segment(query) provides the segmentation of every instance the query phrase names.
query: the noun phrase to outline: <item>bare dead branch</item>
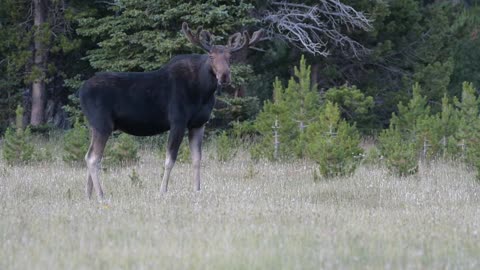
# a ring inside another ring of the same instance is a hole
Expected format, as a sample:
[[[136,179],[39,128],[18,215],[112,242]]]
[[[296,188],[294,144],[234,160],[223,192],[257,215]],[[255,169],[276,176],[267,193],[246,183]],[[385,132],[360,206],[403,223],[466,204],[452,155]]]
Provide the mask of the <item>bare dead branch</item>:
[[[370,51],[362,45],[345,34],[354,30],[369,31],[372,29],[371,20],[361,12],[357,11],[351,7],[340,2],[340,0],[319,0],[317,5],[311,6],[300,4],[290,3],[286,1],[272,1],[270,10],[265,13],[262,19],[268,25],[267,29],[270,36],[277,36],[299,48],[315,55],[327,56],[329,53],[329,47],[334,46],[341,49],[343,53],[358,57]]]

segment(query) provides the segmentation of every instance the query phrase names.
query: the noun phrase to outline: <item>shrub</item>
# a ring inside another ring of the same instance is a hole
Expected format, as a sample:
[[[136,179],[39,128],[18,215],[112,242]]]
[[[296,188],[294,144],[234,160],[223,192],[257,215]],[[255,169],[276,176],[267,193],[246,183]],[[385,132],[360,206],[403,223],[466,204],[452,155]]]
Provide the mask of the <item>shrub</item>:
[[[50,148],[47,146],[43,148],[36,149],[33,154],[33,160],[39,162],[49,162],[54,160],[54,158]]]
[[[216,159],[222,162],[224,162],[228,161],[232,159],[236,153],[237,148],[234,140],[227,135],[226,131],[224,131],[215,137],[215,149]]]
[[[330,102],[327,102],[324,111],[320,114],[320,118],[308,127],[306,135],[306,144],[308,157],[315,161],[319,166],[320,175],[326,178],[349,175],[354,172],[359,163],[360,154],[364,151],[359,147],[360,140],[360,136],[355,127],[349,124],[343,119],[341,119],[338,106]]]
[[[34,151],[34,147],[29,141],[31,137],[31,132],[28,126],[25,130],[23,127],[23,115],[24,109],[19,105],[16,110],[16,125],[15,129],[9,127],[6,131],[4,141],[3,152],[3,156],[7,163],[7,164],[11,165],[17,163],[27,163],[31,161],[33,157]]]
[[[460,145],[462,152],[462,157],[465,163],[469,166],[477,169],[477,178],[480,178],[480,126],[479,111],[480,99],[477,95],[475,89],[471,83],[464,83],[463,86],[462,97],[461,101],[456,101],[455,103],[460,115],[459,127],[456,136],[457,145]]]
[[[66,163],[73,164],[83,162],[89,145],[89,133],[88,129],[80,120],[80,118],[76,118],[73,128],[67,131],[64,136],[63,141],[63,145],[64,153],[62,158]]]
[[[274,97],[273,102],[266,101],[262,110],[254,122],[254,126],[260,135],[259,142],[251,148],[251,152],[252,158],[256,159],[264,157],[270,159],[275,159],[305,156],[305,137],[302,135],[313,120],[317,118],[320,107],[320,97],[316,89],[310,86],[310,66],[307,65],[304,57],[302,56],[299,67],[295,67],[294,74],[296,75],[289,80],[287,87],[284,87],[277,77],[273,85],[274,91]],[[280,142],[275,148],[275,142],[273,134],[275,128]]]
[[[188,140],[189,139],[185,138],[184,139],[179,149],[177,157],[177,162],[182,163],[188,163],[191,161],[190,156],[190,150]]]
[[[114,165],[118,165],[129,164],[137,162],[139,158],[138,153],[139,146],[132,136],[125,133],[121,133],[118,137],[111,140],[111,144],[107,145],[107,148],[105,152],[105,164]]]
[[[418,156],[416,148],[416,141],[409,137],[404,139],[400,131],[395,128],[391,127],[388,129],[383,131],[379,137],[379,148],[380,152],[384,158],[387,168],[394,174],[400,176],[405,176],[414,174],[418,172]]]
[[[374,116],[371,112],[374,104],[373,97],[367,96],[354,86],[343,85],[343,86],[328,89],[325,93],[325,99],[334,103],[338,105],[340,109],[341,113],[343,119],[350,123],[355,123],[360,126],[364,128],[372,128],[373,118]]]

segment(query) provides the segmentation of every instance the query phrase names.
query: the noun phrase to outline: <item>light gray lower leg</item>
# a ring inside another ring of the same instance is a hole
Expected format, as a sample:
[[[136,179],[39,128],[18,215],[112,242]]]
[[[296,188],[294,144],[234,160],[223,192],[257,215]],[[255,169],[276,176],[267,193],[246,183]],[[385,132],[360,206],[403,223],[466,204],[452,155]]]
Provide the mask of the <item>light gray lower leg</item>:
[[[170,176],[171,171],[175,163],[180,145],[181,145],[185,131],[185,129],[183,126],[177,127],[172,128],[169,133],[169,138],[168,138],[166,158],[165,162],[164,173],[161,186],[161,192],[167,192],[168,187],[168,183]]]
[[[164,173],[161,186],[161,191],[163,192],[167,192],[168,188],[168,183],[171,171],[175,163],[175,160],[172,160],[172,157],[170,151],[167,150],[166,158],[164,168]]]
[[[85,157],[85,161],[87,162],[87,179],[85,189],[86,195],[88,199],[91,199],[92,191],[93,187],[93,183],[92,178],[90,174],[90,170],[88,168],[88,157],[89,157],[93,147],[93,141],[92,141]]]
[[[86,185],[87,194],[90,198],[92,190],[92,185],[95,190],[97,194],[99,200],[104,200],[104,194],[100,182],[99,178],[100,168],[102,158],[105,146],[108,139],[109,135],[104,135],[100,134],[94,130],[92,130],[92,142],[89,150],[86,156],[86,161],[88,170],[87,187]]]
[[[99,175],[101,158],[93,154],[87,159],[87,161],[88,171],[90,175],[89,179],[90,178],[92,182],[94,188],[97,194],[98,199],[102,200],[104,199],[104,195],[99,179]]]
[[[202,155],[201,151],[204,132],[204,125],[200,128],[189,129],[189,143],[190,149],[193,168],[194,172],[193,171],[194,177],[194,189],[199,192],[200,186],[201,181],[200,176],[201,161]]]

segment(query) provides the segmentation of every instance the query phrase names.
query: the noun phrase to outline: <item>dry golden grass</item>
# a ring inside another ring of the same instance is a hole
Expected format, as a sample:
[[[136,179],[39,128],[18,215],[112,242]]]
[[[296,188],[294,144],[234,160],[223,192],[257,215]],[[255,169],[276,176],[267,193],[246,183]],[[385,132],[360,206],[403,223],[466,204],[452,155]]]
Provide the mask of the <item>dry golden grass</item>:
[[[0,269],[446,269],[480,269],[480,186],[474,179],[474,175],[460,165],[439,163],[422,167],[419,176],[400,179],[388,175],[384,168],[363,166],[351,177],[313,183],[311,164],[296,162],[289,164],[253,163],[242,155],[231,162],[222,164],[207,157],[203,167],[203,191],[194,193],[189,164],[177,164],[173,171],[169,194],[159,193],[162,163],[155,154],[145,152],[140,162],[135,166],[108,170],[101,174],[108,201],[104,204],[86,200],[83,193],[85,168],[72,168],[60,162],[19,167],[8,167],[0,161]],[[129,177],[135,167],[144,187],[133,186]]]

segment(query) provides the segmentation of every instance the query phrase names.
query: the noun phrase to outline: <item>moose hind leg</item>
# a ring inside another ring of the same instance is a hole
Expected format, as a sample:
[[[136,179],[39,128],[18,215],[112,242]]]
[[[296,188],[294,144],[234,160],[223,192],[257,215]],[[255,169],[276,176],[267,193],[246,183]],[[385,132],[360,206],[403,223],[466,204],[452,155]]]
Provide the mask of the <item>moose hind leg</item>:
[[[201,154],[202,143],[204,132],[204,126],[198,128],[193,128],[189,130],[189,143],[194,173],[194,187],[196,191],[200,191],[200,172],[202,153]]]
[[[91,198],[93,187],[93,183],[92,178],[89,170],[87,166],[87,179],[85,188],[85,192],[88,199],[92,199]],[[88,166],[88,158],[93,150],[93,137],[92,135],[90,145],[87,152],[85,156],[85,160],[87,163]]]
[[[106,143],[110,134],[102,134],[92,128],[91,144],[85,158],[87,165],[88,174],[87,178],[86,191],[89,198],[91,197],[92,189],[92,185],[95,190],[97,194],[98,200],[103,200],[104,196],[102,188],[99,179],[100,166],[104,151]]]
[[[177,157],[178,151],[182,141],[185,132],[185,128],[181,127],[182,128],[176,127],[178,128],[172,128],[169,133],[169,137],[168,139],[166,156],[164,168],[164,173],[161,186],[161,192],[167,192],[168,188],[168,183],[170,176],[171,171],[175,163]]]

